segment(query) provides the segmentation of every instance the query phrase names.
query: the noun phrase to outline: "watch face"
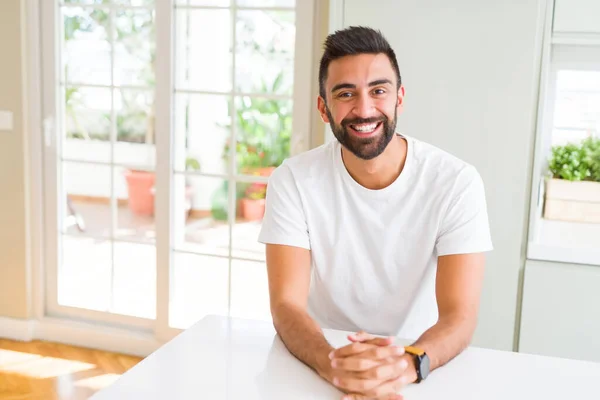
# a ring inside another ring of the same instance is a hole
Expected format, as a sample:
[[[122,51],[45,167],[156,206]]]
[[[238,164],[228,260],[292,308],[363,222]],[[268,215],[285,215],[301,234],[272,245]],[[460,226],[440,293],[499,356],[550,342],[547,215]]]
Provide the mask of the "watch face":
[[[424,354],[421,359],[420,366],[421,375],[422,379],[426,379],[429,374],[430,370],[430,361],[429,357],[425,354]]]

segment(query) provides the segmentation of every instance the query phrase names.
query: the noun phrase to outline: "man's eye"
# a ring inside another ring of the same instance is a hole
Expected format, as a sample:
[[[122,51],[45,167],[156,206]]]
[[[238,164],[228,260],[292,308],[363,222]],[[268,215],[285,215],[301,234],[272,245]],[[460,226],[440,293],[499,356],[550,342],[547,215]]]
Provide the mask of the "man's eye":
[[[344,93],[340,93],[338,97],[346,97],[346,98],[351,96],[352,94],[349,92],[342,92]]]
[[[384,94],[385,92],[385,90],[383,89],[377,89],[373,92],[376,94]]]

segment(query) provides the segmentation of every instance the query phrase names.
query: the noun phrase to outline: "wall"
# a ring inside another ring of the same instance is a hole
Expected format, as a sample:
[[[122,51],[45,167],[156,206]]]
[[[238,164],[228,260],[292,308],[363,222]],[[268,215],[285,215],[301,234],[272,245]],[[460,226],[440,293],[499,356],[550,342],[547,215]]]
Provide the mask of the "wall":
[[[450,2],[443,0],[374,0],[368,3],[362,0],[345,0],[344,25],[366,25],[381,29],[396,50],[406,91],[404,114],[399,117],[399,131],[442,148],[475,165],[481,174],[486,185],[490,224],[495,249],[488,257],[479,324],[473,345],[513,351],[517,315],[519,278],[524,262],[524,243],[528,206],[539,70],[540,42],[543,0],[515,0],[500,2],[493,0],[458,0]]]
[[[521,329],[519,341],[519,352],[530,353],[600,362],[600,340],[598,340],[600,332],[600,295],[598,291],[600,284],[600,267],[592,266],[546,262],[528,261],[526,268]]]
[[[23,37],[21,30],[21,0],[2,0],[0,4],[0,49],[2,53],[2,62],[0,62],[0,110],[8,110],[13,112],[14,128],[12,132],[0,132],[0,305],[0,316],[16,318],[28,318],[29,314],[27,294],[27,255],[26,225],[25,144],[25,135],[22,100],[23,86],[22,68],[24,64],[22,58]]]
[[[553,28],[554,32],[561,33],[600,33],[600,24],[598,21],[598,15],[600,15],[600,3],[596,0],[555,0],[555,15]]]

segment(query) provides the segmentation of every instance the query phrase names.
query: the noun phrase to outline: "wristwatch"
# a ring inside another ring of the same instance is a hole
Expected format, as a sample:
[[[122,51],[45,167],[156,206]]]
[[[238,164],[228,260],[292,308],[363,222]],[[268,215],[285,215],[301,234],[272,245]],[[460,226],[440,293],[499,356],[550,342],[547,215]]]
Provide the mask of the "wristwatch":
[[[405,346],[405,352],[414,356],[415,364],[416,368],[417,378],[416,383],[420,383],[422,380],[426,379],[429,374],[430,370],[430,360],[425,351],[417,347],[411,346]]]

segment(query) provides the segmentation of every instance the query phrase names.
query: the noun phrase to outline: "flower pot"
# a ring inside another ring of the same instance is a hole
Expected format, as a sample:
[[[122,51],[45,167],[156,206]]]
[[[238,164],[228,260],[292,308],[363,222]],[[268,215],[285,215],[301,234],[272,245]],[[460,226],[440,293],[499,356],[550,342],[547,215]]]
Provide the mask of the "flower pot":
[[[594,223],[600,223],[600,182],[584,181],[569,181],[561,179],[548,179],[546,183],[544,218],[555,220]]]
[[[270,176],[275,169],[277,167],[262,167],[264,168],[259,168],[258,172],[260,176],[264,176],[266,177]]]
[[[251,221],[261,220],[263,218],[265,210],[265,199],[252,199],[244,198],[240,200],[241,217],[245,219]]]
[[[155,176],[154,172],[128,170],[125,174],[125,178],[127,183],[128,195],[128,207],[134,214],[150,216],[154,214],[154,196]]]
[[[265,176],[266,177],[270,176],[272,173],[276,168],[277,167],[243,167],[240,172],[245,175],[261,176]]]

